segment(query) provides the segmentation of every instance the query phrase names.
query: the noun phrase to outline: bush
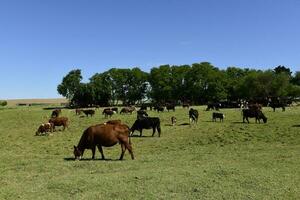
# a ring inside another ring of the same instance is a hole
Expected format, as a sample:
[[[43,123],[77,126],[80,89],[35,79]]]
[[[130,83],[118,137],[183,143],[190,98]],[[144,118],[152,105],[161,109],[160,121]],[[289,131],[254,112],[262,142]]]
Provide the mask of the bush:
[[[0,105],[2,106],[6,106],[7,105],[7,101],[0,101]]]

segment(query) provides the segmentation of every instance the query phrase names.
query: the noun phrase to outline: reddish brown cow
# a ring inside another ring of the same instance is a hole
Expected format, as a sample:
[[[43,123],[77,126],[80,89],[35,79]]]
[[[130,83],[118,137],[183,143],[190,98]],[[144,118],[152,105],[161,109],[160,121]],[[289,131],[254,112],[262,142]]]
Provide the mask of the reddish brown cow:
[[[63,126],[63,129],[64,131],[67,126],[68,128],[68,118],[66,117],[55,117],[57,118],[53,118],[49,119],[49,123],[53,123],[53,129],[55,132],[55,126]]]
[[[36,135],[43,135],[47,133],[48,132],[53,132],[53,130],[54,124],[52,123],[43,123],[45,124],[41,124],[36,132]]]
[[[113,146],[118,143],[121,145],[122,152],[120,158],[121,161],[127,148],[130,154],[131,154],[131,158],[134,159],[132,148],[130,142],[129,133],[130,135],[130,130],[128,126],[124,124],[113,124],[107,123],[105,124],[100,124],[88,127],[83,133],[79,142],[77,146],[74,146],[74,153],[75,159],[81,159],[86,148],[92,150],[92,159],[96,158],[95,157],[95,150],[97,145],[100,154],[101,152],[102,159],[105,159],[103,151],[102,146],[109,147]]]

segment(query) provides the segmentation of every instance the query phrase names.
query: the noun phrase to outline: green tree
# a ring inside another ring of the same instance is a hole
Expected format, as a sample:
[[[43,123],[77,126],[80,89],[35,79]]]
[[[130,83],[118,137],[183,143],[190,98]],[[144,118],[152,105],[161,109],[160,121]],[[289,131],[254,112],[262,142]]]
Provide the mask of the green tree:
[[[57,89],[58,93],[67,98],[70,100],[72,100],[73,97],[80,85],[80,81],[82,80],[81,71],[80,69],[70,71],[65,77],[63,77],[62,83],[58,85]]]

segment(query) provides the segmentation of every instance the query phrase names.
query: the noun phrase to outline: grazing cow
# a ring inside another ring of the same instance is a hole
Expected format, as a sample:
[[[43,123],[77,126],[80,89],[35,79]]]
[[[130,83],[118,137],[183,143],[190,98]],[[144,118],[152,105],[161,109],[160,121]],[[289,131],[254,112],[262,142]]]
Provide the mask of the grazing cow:
[[[285,111],[285,108],[286,104],[284,103],[279,102],[277,103],[273,102],[275,103],[272,102],[270,103],[269,104],[269,105],[273,110],[275,113],[275,109],[278,108],[282,108],[282,111]]]
[[[187,103],[183,103],[182,106],[184,108],[189,108],[189,104]]]
[[[192,122],[197,123],[199,114],[197,110],[192,108],[190,108],[189,113],[189,120],[191,125]]]
[[[249,122],[248,118],[255,118],[256,124],[257,122],[258,120],[259,122],[260,123],[261,118],[265,124],[266,122],[267,124],[267,117],[265,117],[265,116],[262,112],[261,110],[254,110],[248,109],[244,109],[242,110],[243,118],[243,123],[245,123],[245,118],[249,124]]]
[[[86,116],[87,118],[89,114],[91,117],[95,114],[95,110],[91,109],[87,110],[82,110],[82,111]]]
[[[212,121],[216,122],[216,119],[219,118],[221,123],[221,120],[223,122],[224,117],[225,119],[225,115],[223,113],[219,113],[213,112],[212,115]]]
[[[133,135],[134,131],[137,130],[140,132],[140,138],[142,135],[142,130],[145,129],[151,129],[151,127],[153,131],[152,136],[153,137],[157,129],[159,138],[161,134],[160,119],[157,117],[144,117],[146,118],[137,119],[134,123],[131,128],[131,135]]]
[[[125,107],[121,109],[120,114],[125,113],[125,114],[128,113],[132,114],[133,111],[135,111],[135,107]]]
[[[116,113],[118,113],[118,107],[114,107],[110,109]]]
[[[105,115],[105,118],[108,118],[108,116],[111,117],[115,112],[113,110],[109,109],[104,109],[102,113],[103,114]]]
[[[53,129],[55,132],[55,126],[63,126],[63,129],[64,131],[67,126],[68,128],[68,118],[66,117],[57,117],[49,119],[49,123],[53,123]]]
[[[113,146],[118,143],[121,145],[122,150],[120,158],[121,161],[127,148],[133,161],[134,157],[129,136],[130,130],[128,126],[124,124],[115,124],[107,123],[105,124],[100,124],[88,127],[83,133],[79,142],[77,146],[74,146],[74,153],[75,159],[81,159],[84,153],[85,149],[92,149],[92,159],[96,158],[95,157],[95,151],[97,146],[103,160],[105,159],[102,147],[109,147]]]
[[[173,104],[168,104],[167,103],[166,108],[168,111],[168,113],[170,109],[171,110],[175,111],[175,105]]]
[[[177,120],[175,116],[172,116],[171,118],[171,122],[172,126],[176,125]]]
[[[75,110],[76,115],[80,115],[82,111],[83,110],[78,108],[76,109]]]
[[[148,117],[148,115],[146,111],[144,110],[138,110],[137,113],[137,119],[139,119],[143,118]]]
[[[53,130],[54,124],[52,123],[43,123],[45,124],[41,124],[36,132],[36,135],[43,135],[47,133],[48,132],[53,132]]]
[[[52,111],[51,118],[53,118],[58,117],[61,113],[61,109],[56,109]]]

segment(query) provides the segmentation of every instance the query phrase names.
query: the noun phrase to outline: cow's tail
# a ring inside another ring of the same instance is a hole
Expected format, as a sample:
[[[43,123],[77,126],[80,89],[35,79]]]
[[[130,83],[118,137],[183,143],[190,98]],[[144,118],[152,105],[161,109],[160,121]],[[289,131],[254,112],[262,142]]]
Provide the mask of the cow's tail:
[[[158,120],[157,129],[159,136],[160,138],[161,132],[160,120]]]

